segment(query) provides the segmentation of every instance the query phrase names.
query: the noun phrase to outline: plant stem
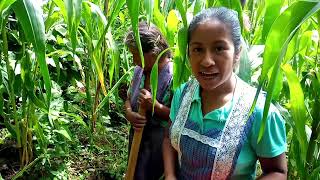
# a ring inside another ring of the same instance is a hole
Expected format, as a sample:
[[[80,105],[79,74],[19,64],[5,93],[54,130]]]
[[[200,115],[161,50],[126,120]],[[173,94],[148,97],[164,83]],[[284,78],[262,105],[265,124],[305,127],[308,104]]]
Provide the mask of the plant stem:
[[[13,111],[13,116],[15,124],[16,137],[17,141],[17,147],[20,148],[21,146],[20,130],[19,125],[17,113],[15,98],[14,90],[13,85],[14,80],[13,75],[14,72],[13,71],[10,65],[8,53],[8,49],[7,32],[5,24],[6,24],[7,20],[8,17],[6,17],[4,21],[2,29],[3,47],[4,61],[5,59],[6,64],[8,79],[9,97]]]

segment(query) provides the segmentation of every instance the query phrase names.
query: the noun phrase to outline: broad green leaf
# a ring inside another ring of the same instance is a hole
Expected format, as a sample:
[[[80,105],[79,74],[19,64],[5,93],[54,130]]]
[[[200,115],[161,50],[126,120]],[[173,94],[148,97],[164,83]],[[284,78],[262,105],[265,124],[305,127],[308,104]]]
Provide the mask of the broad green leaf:
[[[305,161],[307,149],[307,139],[305,129],[305,125],[307,118],[307,114],[306,107],[304,103],[304,95],[298,78],[296,74],[290,65],[287,64],[282,67],[288,81],[290,92],[290,102],[291,106],[290,109],[294,122],[295,127],[294,128],[295,133],[299,142],[301,151],[301,155],[300,156],[302,157],[303,161]]]
[[[128,6],[129,14],[131,20],[132,30],[133,30],[135,39],[138,46],[139,54],[140,54],[140,58],[142,63],[142,67],[144,68],[144,57],[141,44],[139,30],[138,23],[139,25],[139,13],[140,1],[138,0],[126,0],[127,6]]]
[[[178,35],[178,45],[180,54],[183,59],[187,58],[186,57],[188,43],[187,45],[187,27],[183,27],[179,30]]]
[[[14,3],[13,8],[25,34],[26,39],[33,44],[34,49],[40,68],[41,73],[43,77],[45,85],[47,98],[47,108],[49,108],[51,96],[51,84],[50,77],[47,65],[45,58],[45,29],[42,10],[39,3],[35,1],[31,0],[19,0]]]
[[[264,21],[262,33],[262,42],[265,42],[267,38],[267,36],[272,25],[275,20],[279,15],[280,14],[280,10],[284,1],[282,0],[268,0],[264,2],[266,3],[265,4],[266,10],[264,17]]]
[[[70,141],[72,141],[72,137],[71,139],[70,131],[69,133],[66,127],[61,127],[61,129],[56,130],[56,129],[52,131],[58,133],[62,135]]]

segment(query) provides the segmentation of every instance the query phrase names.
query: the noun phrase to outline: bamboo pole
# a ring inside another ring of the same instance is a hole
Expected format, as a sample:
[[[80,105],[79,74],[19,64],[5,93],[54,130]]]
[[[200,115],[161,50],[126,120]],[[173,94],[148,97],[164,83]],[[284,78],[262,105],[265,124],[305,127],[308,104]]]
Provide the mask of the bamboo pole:
[[[134,178],[135,171],[137,160],[138,155],[141,141],[144,128],[143,126],[142,128],[137,130],[135,128],[134,133],[133,140],[131,146],[129,158],[127,173],[126,172],[125,180],[133,180]],[[139,109],[138,113],[142,116],[145,116],[146,114],[146,109],[140,106]]]

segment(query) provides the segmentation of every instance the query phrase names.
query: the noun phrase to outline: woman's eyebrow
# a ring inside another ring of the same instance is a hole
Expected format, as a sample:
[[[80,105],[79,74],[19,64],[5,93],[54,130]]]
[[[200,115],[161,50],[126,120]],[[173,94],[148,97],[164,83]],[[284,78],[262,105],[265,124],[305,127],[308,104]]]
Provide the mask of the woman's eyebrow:
[[[191,42],[190,45],[201,45],[203,43],[197,42]]]

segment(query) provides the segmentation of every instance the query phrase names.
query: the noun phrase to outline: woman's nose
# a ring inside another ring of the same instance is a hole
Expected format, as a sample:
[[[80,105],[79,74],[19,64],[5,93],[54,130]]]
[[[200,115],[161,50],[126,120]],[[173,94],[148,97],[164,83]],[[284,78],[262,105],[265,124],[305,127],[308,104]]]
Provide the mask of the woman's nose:
[[[200,63],[203,67],[208,67],[214,65],[215,65],[214,57],[212,53],[210,51],[206,51],[206,52],[203,58]]]

